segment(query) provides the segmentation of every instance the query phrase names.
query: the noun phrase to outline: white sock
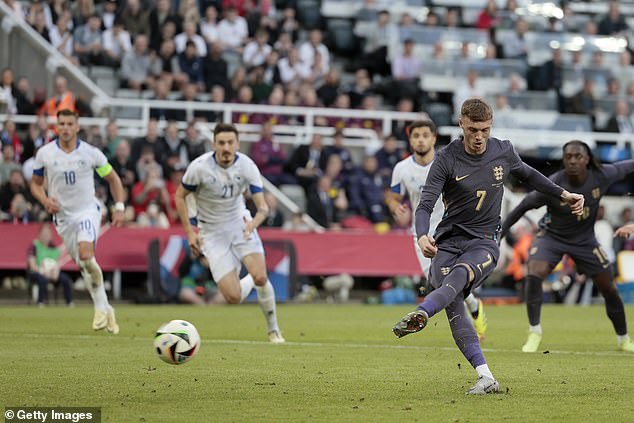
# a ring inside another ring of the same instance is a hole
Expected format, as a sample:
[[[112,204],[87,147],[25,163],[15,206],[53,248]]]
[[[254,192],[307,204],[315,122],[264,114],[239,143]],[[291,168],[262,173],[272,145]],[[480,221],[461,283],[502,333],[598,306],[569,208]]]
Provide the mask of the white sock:
[[[472,293],[470,293],[464,300],[467,305],[468,308],[471,313],[474,313],[478,311],[478,307],[479,303],[478,301]]]
[[[529,326],[529,332],[531,333],[535,333],[539,335],[542,335],[542,329],[541,324],[539,324],[534,326],[530,325]]]
[[[241,302],[243,302],[249,295],[255,286],[254,281],[251,275],[247,274],[246,276],[241,279],[240,278],[241,296]]]
[[[275,331],[279,331],[276,315],[276,309],[275,294],[273,286],[267,279],[267,283],[263,286],[256,286],[256,289],[258,297],[258,301],[267,321],[268,332]]]
[[[94,308],[97,310],[107,311],[110,307],[104,285],[102,272],[94,257],[88,260],[81,260],[79,263],[82,276],[85,280],[86,286],[92,298],[94,304]]]
[[[482,364],[484,365],[477,366],[475,369],[479,377],[485,376],[492,379],[495,379],[492,374],[487,364]]]
[[[619,346],[625,342],[630,339],[629,335],[627,334],[623,335],[617,335],[617,340]]]

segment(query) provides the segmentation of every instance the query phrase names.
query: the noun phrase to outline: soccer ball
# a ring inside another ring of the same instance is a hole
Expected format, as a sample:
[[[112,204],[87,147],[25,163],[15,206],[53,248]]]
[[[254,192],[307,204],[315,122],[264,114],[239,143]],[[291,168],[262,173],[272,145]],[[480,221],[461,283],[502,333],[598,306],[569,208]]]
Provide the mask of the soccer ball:
[[[159,358],[167,363],[177,365],[185,363],[189,361],[197,354],[200,344],[200,337],[197,330],[193,324],[183,320],[173,320],[159,327],[155,335],[154,342],[154,346]]]

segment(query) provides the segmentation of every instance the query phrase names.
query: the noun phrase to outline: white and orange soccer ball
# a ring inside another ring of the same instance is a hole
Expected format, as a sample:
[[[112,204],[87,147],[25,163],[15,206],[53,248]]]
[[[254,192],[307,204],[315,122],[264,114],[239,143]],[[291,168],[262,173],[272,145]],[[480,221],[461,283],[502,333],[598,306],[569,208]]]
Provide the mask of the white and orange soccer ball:
[[[154,340],[154,344],[155,350],[159,358],[167,363],[177,365],[183,364],[191,360],[198,352],[200,345],[200,337],[198,331],[192,323],[182,320],[172,320],[159,328],[156,332]]]

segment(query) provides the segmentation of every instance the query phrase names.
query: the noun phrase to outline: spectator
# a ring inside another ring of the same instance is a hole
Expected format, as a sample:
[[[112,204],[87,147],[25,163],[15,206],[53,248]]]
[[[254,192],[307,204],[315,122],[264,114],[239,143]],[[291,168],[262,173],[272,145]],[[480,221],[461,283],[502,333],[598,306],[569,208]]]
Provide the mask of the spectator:
[[[62,76],[56,76],[54,84],[55,95],[47,100],[39,111],[39,114],[49,117],[56,117],[59,110],[69,109],[75,111],[76,109],[76,101],[74,95],[68,88],[66,78]]]
[[[203,119],[209,122],[222,122],[223,118],[223,111],[195,111],[193,116],[197,119]],[[211,89],[211,103],[220,104],[225,102],[225,90],[223,86],[219,85],[214,85]]]
[[[630,110],[628,102],[622,98],[616,101],[614,113],[608,120],[604,129],[605,132],[628,134],[634,134],[634,126],[632,123],[630,116]]]
[[[191,22],[195,24],[193,25],[198,25],[200,18],[200,13],[198,5],[198,0],[180,0],[179,9],[179,16],[181,16],[184,22]]]
[[[583,114],[590,116],[594,120],[594,116],[596,105],[595,97],[593,92],[594,88],[594,81],[590,78],[585,78],[582,89],[575,94],[570,100],[570,113]]]
[[[99,65],[103,64],[103,58],[102,45],[103,39],[101,29],[101,21],[100,17],[96,15],[92,15],[88,19],[87,23],[77,28],[74,35],[74,51],[81,65]]]
[[[563,113],[565,109],[565,100],[561,92],[563,81],[564,63],[562,57],[562,51],[558,48],[552,50],[552,55],[551,59],[544,63],[539,70],[539,77],[529,81],[529,90],[531,84],[535,90],[554,90],[558,99],[558,112]]]
[[[216,7],[210,5],[206,8],[205,12],[205,16],[204,20],[200,24],[200,30],[201,34],[205,40],[208,45],[213,45],[219,41],[218,20],[218,12]]]
[[[470,69],[468,72],[466,80],[459,84],[454,93],[453,100],[454,114],[455,118],[459,114],[462,103],[469,98],[478,97],[483,97],[485,93],[478,83],[478,75],[476,70]]]
[[[354,212],[369,219],[373,223],[377,223],[384,222],[385,218],[384,207],[384,185],[383,180],[378,170],[378,162],[375,156],[366,156],[363,161],[362,167],[350,180],[349,194],[350,202],[350,209]]]
[[[184,51],[178,55],[178,69],[174,72],[183,73],[187,76],[187,82],[194,84],[196,84],[199,89],[204,89],[203,60],[197,55],[196,50],[197,49],[195,43],[191,41],[187,41],[186,47]]]
[[[287,33],[281,33],[278,39],[274,44],[274,51],[278,52],[280,58],[287,57],[291,49],[295,48],[291,36]]]
[[[339,73],[336,69],[332,68],[328,73],[325,78],[324,82],[317,90],[317,94],[322,104],[329,108],[335,101],[340,88],[340,80]]]
[[[153,52],[148,52],[148,38],[144,35],[137,35],[134,41],[134,48],[123,55],[121,66],[122,87],[137,90],[153,88],[155,82],[155,78],[161,74],[162,66],[161,59]]]
[[[422,73],[422,62],[414,54],[414,43],[412,39],[406,39],[403,44],[403,49],[400,55],[397,55],[392,62],[392,76],[395,82],[394,87],[394,92],[390,95],[391,99],[395,102],[403,98],[408,97],[413,98],[415,102],[419,96],[419,79]]]
[[[115,20],[117,16],[117,0],[105,0],[102,4],[101,16],[104,30],[108,30],[112,28]]]
[[[223,50],[229,50],[238,53],[242,53],[242,47],[248,37],[248,29],[246,20],[243,17],[239,16],[236,10],[233,6],[229,6],[225,11],[225,17],[218,25],[219,41]]]
[[[390,135],[385,138],[383,147],[374,154],[377,161],[378,172],[383,181],[383,186],[386,187],[390,186],[392,171],[395,165],[404,157],[404,153],[400,147],[399,147],[397,138],[393,135]]]
[[[3,142],[1,145],[2,149],[2,161],[0,161],[0,186],[2,186],[5,182],[9,181],[10,175],[14,170],[21,171],[21,167],[19,163],[14,160],[14,148],[12,144]]]
[[[285,85],[299,84],[303,79],[309,77],[310,73],[310,69],[300,60],[298,49],[293,48],[289,53],[288,57],[282,58],[278,64],[278,69],[281,82]]]
[[[372,24],[372,28],[366,31],[361,31],[360,21],[355,28],[355,35],[365,37],[364,48],[364,52],[360,60],[360,67],[366,69],[371,77],[375,74],[386,76],[390,76],[390,67],[387,61],[388,54],[387,47],[389,40],[392,39],[392,34],[397,31],[395,27],[390,21],[390,16],[388,10],[383,10],[379,12],[376,26]]]
[[[177,14],[173,13],[172,8],[172,0],[157,0],[155,9],[154,7],[148,17],[150,29],[150,45],[153,50],[158,50],[161,43],[166,39],[161,36],[162,29],[166,22],[171,22],[174,26],[175,32],[179,32],[182,25],[182,18]]]
[[[180,112],[181,111],[173,108],[165,108],[157,106],[150,107],[150,118],[158,120],[178,120]],[[168,82],[162,78],[157,80],[154,86],[154,95],[151,100],[164,101],[168,101],[169,87]]]
[[[15,17],[22,21],[23,19],[24,21],[24,14],[21,3],[17,0],[4,0],[5,3],[8,8],[13,11]]]
[[[118,126],[115,119],[111,119],[106,126],[106,136],[104,141],[105,147],[103,153],[109,158],[114,157],[118,145],[123,139],[119,134]]]
[[[165,129],[163,137],[159,140],[159,148],[164,151],[167,157],[173,156],[177,156],[177,163],[173,166],[176,168],[185,168],[190,162],[188,147],[184,141],[179,137],[177,125],[175,121],[170,121]],[[164,167],[165,163],[163,163]]]
[[[207,46],[204,38],[196,33],[196,23],[187,20],[183,25],[183,32],[177,35],[174,38],[177,53],[183,53],[186,49],[189,43],[192,43],[196,49],[195,54],[199,57],[203,57],[207,56]]]
[[[309,34],[309,39],[301,45],[298,52],[301,63],[308,69],[312,69],[316,60],[321,60],[320,64],[321,66],[321,72],[324,76],[328,71],[330,67],[330,54],[328,49],[322,42],[322,32],[318,29],[312,29]],[[316,59],[317,55],[321,58]]]
[[[125,29],[121,20],[115,19],[111,27],[103,32],[103,57],[105,65],[115,68],[119,68],[122,59],[125,53],[131,51],[132,47],[130,35]]]
[[[286,165],[286,172],[296,177],[300,185],[307,191],[309,187],[315,183],[322,172],[319,166],[323,147],[321,134],[313,134],[312,139],[309,145],[303,144],[299,146],[295,149]],[[329,185],[333,182],[329,180],[323,182],[323,186]]]
[[[178,57],[176,54],[175,45],[173,40],[166,40],[162,42],[159,53],[159,58],[161,61],[161,68],[160,79],[164,81],[168,84],[168,87],[172,87],[172,85],[179,86],[187,81],[187,76],[183,73],[179,73],[178,64]]]
[[[208,90],[212,90],[214,86],[219,86],[223,88],[223,93],[229,88],[228,71],[228,65],[226,61],[222,56],[222,48],[220,43],[216,43],[211,46],[209,55],[203,63],[203,71],[205,84]]]
[[[353,83],[345,89],[350,98],[351,108],[359,108],[364,98],[369,95],[372,91],[372,83],[369,72],[365,69],[361,68],[355,72],[355,78]]]
[[[601,35],[618,35],[622,34],[629,29],[625,17],[621,14],[618,1],[610,1],[608,14],[601,19],[598,25],[598,33]]]
[[[165,182],[162,177],[161,167],[156,162],[152,163],[150,162],[146,168],[144,178],[135,184],[132,190],[132,203],[137,219],[137,223],[149,226],[169,227],[169,223],[166,216],[163,212],[169,207],[169,195],[166,189]],[[150,208],[150,205],[156,205],[158,209]]]
[[[43,307],[47,303],[48,291],[48,283],[50,282],[57,286],[61,285],[63,289],[65,301],[68,306],[73,306],[72,285],[72,280],[68,274],[60,271],[59,260],[61,253],[60,249],[56,246],[52,239],[52,232],[49,223],[44,223],[39,229],[38,236],[29,247],[27,252],[28,274],[29,280],[38,287],[38,296],[37,303],[39,307]]]
[[[504,58],[511,59],[527,59],[528,51],[528,46],[526,38],[526,34],[528,31],[528,23],[525,19],[521,18],[515,22],[515,30],[506,37],[503,42],[503,46]]]
[[[329,176],[323,175],[316,178],[316,183],[309,188],[307,194],[307,214],[311,217],[320,225],[325,228],[333,230],[337,230],[341,228],[340,222],[343,217],[348,207],[343,190],[332,190],[332,182]]]
[[[93,0],[77,0],[74,5],[73,15],[72,16],[74,24],[79,27],[86,24],[89,20],[91,16],[95,15],[95,6]]]
[[[185,303],[197,305],[205,305],[226,303],[224,298],[217,288],[210,271],[207,259],[202,255],[198,257],[194,257],[189,251],[189,247],[187,245],[187,252],[179,267],[179,274],[181,278],[181,282],[179,294],[179,300]]]
[[[34,13],[33,21],[31,25],[34,30],[48,42],[51,43],[49,32],[49,28],[47,27],[46,22],[45,16],[43,11],[39,11]]]
[[[32,210],[33,199],[26,185],[24,177],[20,168],[15,168],[9,171],[9,177],[0,188],[0,210],[9,213],[14,197],[20,195],[24,198]]]
[[[486,6],[481,12],[478,17],[476,25],[477,28],[487,30],[494,28],[498,25],[500,20],[499,17],[496,0],[487,0]]]
[[[145,137],[137,138],[132,144],[131,160],[133,165],[138,168],[138,164],[141,158],[142,152],[147,149],[152,153],[151,157],[152,161],[157,160],[161,161],[165,158],[165,154],[161,147],[161,143],[159,143],[159,138],[158,121],[155,119],[150,119]],[[137,169],[137,179],[141,180],[144,176]],[[145,161],[147,165],[147,159]]]
[[[73,35],[69,28],[68,19],[64,14],[58,18],[56,26],[49,29],[49,35],[51,43],[55,49],[56,49],[70,61],[76,63],[76,60],[73,56]]]
[[[114,170],[119,176],[126,191],[131,192],[135,182],[135,167],[131,159],[131,150],[129,142],[125,139],[122,139],[117,145],[113,156],[110,162]]]
[[[264,64],[268,55],[272,52],[272,47],[268,44],[269,36],[268,32],[263,29],[259,29],[255,35],[255,40],[250,42],[245,46],[242,58],[244,64],[248,69],[256,67]]]
[[[282,13],[279,24],[280,32],[280,38],[285,34],[289,34],[289,39],[292,43],[297,41],[299,33],[300,25],[296,18],[296,13],[295,8],[291,7],[285,7]]]
[[[336,130],[334,136],[333,144],[326,147],[325,148],[321,158],[321,167],[325,169],[330,157],[334,155],[338,156],[341,160],[342,166],[341,172],[345,181],[352,175],[355,166],[350,152],[344,145],[345,138],[342,130]]]
[[[121,20],[123,21],[123,25],[130,34],[133,39],[135,39],[135,44],[138,35],[150,36],[150,30],[149,11],[143,10],[139,0],[126,0],[124,8],[120,15]],[[146,37],[146,46],[149,41]]]
[[[188,153],[191,160],[193,160],[198,157],[207,152],[210,151],[210,147],[204,138],[200,135],[198,130],[194,122],[190,120],[185,131],[185,136],[184,140],[188,148]]]
[[[251,146],[250,157],[258,167],[262,175],[272,183],[277,186],[284,184],[291,184],[295,183],[294,178],[284,172],[284,166],[287,156],[285,151],[281,145],[274,139],[272,125],[268,120],[262,123],[259,140]]]
[[[404,120],[400,119],[393,122],[392,125],[392,134],[397,140],[404,141],[408,140],[407,129],[411,122],[408,120]],[[414,103],[412,99],[408,98],[404,98],[398,101],[397,108],[397,112],[408,113],[412,113],[414,110]]]

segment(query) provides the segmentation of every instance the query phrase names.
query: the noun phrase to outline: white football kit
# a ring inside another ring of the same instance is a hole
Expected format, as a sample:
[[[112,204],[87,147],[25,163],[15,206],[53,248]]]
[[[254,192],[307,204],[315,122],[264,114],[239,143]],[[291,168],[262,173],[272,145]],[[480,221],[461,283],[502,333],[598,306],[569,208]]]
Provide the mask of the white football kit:
[[[244,202],[243,193],[248,189],[252,194],[263,191],[262,177],[255,163],[247,156],[238,152],[234,163],[225,169],[216,162],[214,151],[200,156],[189,165],[182,179],[182,185],[195,196],[197,208],[197,216],[202,244],[202,251],[208,261],[214,280],[218,281],[232,271],[239,270],[240,263],[245,256],[254,253],[264,254],[264,247],[255,229],[246,241],[243,234],[247,210]]]
[[[95,170],[102,178],[113,171],[105,156],[98,148],[78,139],[76,149],[69,153],[61,149],[58,141],[49,143],[38,150],[35,160],[33,174],[39,176],[46,177],[48,196],[57,200],[60,205],[60,211],[53,216],[53,222],[69,254],[75,262],[79,263],[79,242],[91,242],[96,243],[101,223],[101,207],[95,196],[94,177]]]
[[[427,177],[433,161],[424,167],[415,161],[414,154],[401,161],[396,164],[393,170],[391,184],[391,191],[397,194],[402,195],[408,194],[411,203],[412,211],[412,222],[411,229],[414,239],[415,250],[422,269],[426,277],[428,277],[431,264],[431,259],[424,257],[417,242],[415,224],[415,212],[420,199],[420,194],[426,182]],[[433,235],[444,213],[444,206],[441,195],[434,207],[430,220],[430,227],[429,234]]]

